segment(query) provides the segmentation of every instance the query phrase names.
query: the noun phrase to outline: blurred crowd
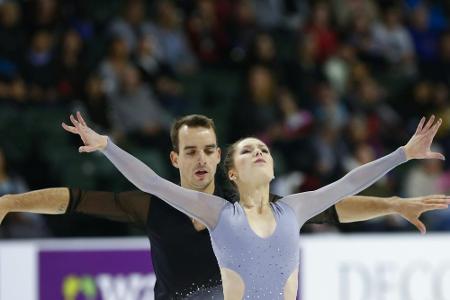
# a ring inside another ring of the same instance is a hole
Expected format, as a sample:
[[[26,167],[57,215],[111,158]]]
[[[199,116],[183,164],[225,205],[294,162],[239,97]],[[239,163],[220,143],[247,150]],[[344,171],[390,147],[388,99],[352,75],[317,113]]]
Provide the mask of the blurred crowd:
[[[164,176],[176,181],[177,175],[168,162],[170,124],[175,118],[188,113],[205,113],[217,122],[219,142],[222,147],[243,136],[257,136],[269,145],[275,158],[277,177],[273,184],[273,191],[280,194],[316,189],[339,178],[348,171],[391,151],[404,144],[414,131],[420,117],[434,114],[444,119],[436,140],[436,149],[450,157],[450,26],[450,1],[416,0],[333,0],[325,1],[291,0],[130,0],[126,1],[52,0],[11,1],[1,0],[0,8],[0,132],[2,136],[0,156],[0,194],[22,192],[26,190],[63,185],[116,191],[131,188],[110,168],[96,156],[80,158],[76,151],[79,140],[60,132],[59,124],[71,111],[80,110],[97,129],[112,136],[115,141],[153,166]],[[425,161],[399,168],[362,193],[366,195],[411,197],[450,192],[450,175],[447,162]],[[133,229],[84,217],[38,217],[24,214],[8,217],[0,232],[5,237],[133,234]],[[399,218],[390,216],[373,221],[336,227],[310,226],[306,231],[408,231],[414,228]],[[450,212],[444,211],[423,216],[430,230],[450,230]]]

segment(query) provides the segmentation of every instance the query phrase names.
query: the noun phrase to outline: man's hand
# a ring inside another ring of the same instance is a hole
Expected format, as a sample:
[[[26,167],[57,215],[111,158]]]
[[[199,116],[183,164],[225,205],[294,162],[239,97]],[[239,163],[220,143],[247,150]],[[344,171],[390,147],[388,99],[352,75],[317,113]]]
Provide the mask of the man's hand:
[[[62,122],[62,127],[67,131],[80,136],[84,144],[84,146],[79,147],[79,152],[91,152],[99,150],[103,150],[107,144],[107,136],[101,135],[97,133],[90,128],[89,128],[79,112],[76,113],[77,118],[70,114],[70,120],[74,126],[69,126]]]
[[[425,118],[422,118],[417,128],[415,133],[404,147],[405,152],[407,159],[439,159],[444,160],[445,158],[441,153],[433,152],[432,153],[430,149],[433,139],[442,123],[442,119],[440,119],[436,122],[434,122],[435,118],[433,114],[427,122]]]
[[[428,195],[430,196],[416,197],[417,198],[398,199],[395,204],[394,209],[397,213],[407,220],[416,227],[422,234],[426,234],[426,227],[419,219],[422,213],[429,211],[441,209],[448,209],[450,202],[450,197],[445,195]]]

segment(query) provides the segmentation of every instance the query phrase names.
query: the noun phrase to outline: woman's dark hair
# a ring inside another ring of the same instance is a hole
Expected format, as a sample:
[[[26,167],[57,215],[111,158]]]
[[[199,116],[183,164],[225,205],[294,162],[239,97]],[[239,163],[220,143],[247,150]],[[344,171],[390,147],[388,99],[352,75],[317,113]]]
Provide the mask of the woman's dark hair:
[[[230,169],[234,167],[234,155],[236,151],[236,148],[239,143],[245,139],[249,138],[253,138],[251,137],[246,137],[238,140],[232,144],[227,147],[226,153],[223,162],[223,170],[225,174],[225,176],[228,180],[234,189],[237,190],[237,187],[235,183],[229,179],[228,173]]]

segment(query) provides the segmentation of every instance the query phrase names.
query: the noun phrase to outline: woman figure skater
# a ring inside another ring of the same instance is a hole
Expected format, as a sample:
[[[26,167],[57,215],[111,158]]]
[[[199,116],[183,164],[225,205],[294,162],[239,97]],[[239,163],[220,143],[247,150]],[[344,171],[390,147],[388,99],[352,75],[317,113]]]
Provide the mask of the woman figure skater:
[[[228,177],[239,193],[239,202],[232,203],[219,197],[183,188],[162,178],[140,161],[118,147],[106,136],[98,134],[88,127],[78,112],[76,118],[71,115],[70,119],[74,126],[62,125],[65,130],[80,136],[85,145],[79,148],[79,152],[91,152],[99,150],[135,185],[143,191],[155,195],[189,216],[198,220],[206,225],[210,234],[214,251],[220,267],[225,299],[295,299],[297,294],[298,278],[300,229],[307,220],[345,197],[356,194],[372,184],[390,170],[410,159],[444,159],[442,154],[429,151],[432,141],[442,121],[434,122],[434,115],[426,123],[423,117],[415,133],[406,145],[386,156],[352,170],[347,175],[333,183],[314,191],[289,195],[274,203],[269,201],[269,185],[274,176],[273,160],[267,146],[256,138],[246,138],[238,141],[228,148],[224,163]]]

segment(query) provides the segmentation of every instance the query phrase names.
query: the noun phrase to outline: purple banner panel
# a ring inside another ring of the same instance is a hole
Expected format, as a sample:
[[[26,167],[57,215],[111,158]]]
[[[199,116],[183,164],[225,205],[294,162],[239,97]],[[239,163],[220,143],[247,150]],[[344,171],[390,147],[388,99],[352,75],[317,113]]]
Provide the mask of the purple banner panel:
[[[40,251],[39,256],[39,300],[150,300],[154,299],[153,290],[156,278],[154,274],[149,250],[97,250],[81,251],[53,250],[51,251]]]

